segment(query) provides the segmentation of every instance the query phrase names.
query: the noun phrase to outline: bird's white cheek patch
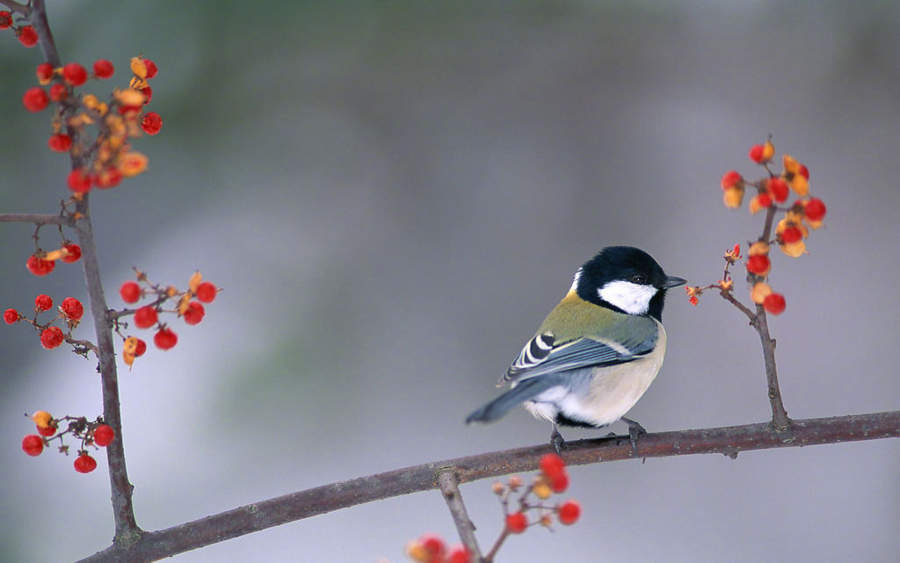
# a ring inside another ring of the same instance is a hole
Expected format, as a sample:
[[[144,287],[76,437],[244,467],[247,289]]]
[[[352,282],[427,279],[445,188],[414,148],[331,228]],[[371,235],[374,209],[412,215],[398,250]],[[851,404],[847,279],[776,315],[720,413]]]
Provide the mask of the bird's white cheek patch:
[[[599,297],[629,314],[646,314],[649,308],[649,302],[656,294],[658,290],[654,287],[649,285],[643,285],[621,280],[608,282],[608,283],[598,290]]]

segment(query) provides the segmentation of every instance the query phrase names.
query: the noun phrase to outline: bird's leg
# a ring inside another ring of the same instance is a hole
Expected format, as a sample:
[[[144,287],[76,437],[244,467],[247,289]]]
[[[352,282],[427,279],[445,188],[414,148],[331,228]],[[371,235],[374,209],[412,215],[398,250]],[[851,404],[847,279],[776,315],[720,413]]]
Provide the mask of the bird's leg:
[[[550,438],[550,443],[554,448],[557,454],[561,456],[561,448],[565,441],[565,440],[558,430],[558,427],[556,423],[552,423],[552,430]]]
[[[629,430],[629,437],[632,447],[633,456],[637,456],[637,443],[639,435],[648,433],[638,422],[637,422],[622,416],[621,421],[627,423]]]

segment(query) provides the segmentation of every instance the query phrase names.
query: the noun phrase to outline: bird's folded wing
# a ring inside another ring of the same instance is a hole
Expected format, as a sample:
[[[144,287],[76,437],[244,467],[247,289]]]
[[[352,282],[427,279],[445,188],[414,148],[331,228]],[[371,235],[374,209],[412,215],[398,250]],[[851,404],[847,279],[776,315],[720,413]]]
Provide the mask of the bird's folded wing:
[[[589,335],[573,340],[558,342],[551,333],[538,334],[528,342],[502,379],[500,383],[539,376],[544,374],[596,366],[610,366],[635,360],[652,351],[658,338],[658,327],[656,321],[650,318],[641,316],[627,316],[610,331],[612,338]]]

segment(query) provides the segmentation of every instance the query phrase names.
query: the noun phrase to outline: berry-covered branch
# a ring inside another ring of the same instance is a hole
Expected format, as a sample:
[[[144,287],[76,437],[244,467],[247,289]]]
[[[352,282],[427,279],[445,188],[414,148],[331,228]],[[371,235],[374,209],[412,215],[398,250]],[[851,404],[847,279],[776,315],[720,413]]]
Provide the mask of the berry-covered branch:
[[[782,400],[775,358],[775,340],[771,337],[768,324],[768,314],[779,315],[786,309],[786,301],[783,295],[772,290],[767,281],[771,270],[770,247],[777,244],[784,255],[794,258],[807,254],[805,240],[811,231],[822,227],[826,209],[821,199],[810,197],[809,172],[806,166],[787,154],[783,155],[783,170],[776,174],[772,169],[772,160],[775,155],[775,147],[771,140],[755,145],[749,151],[748,157],[765,170],[766,176],[756,182],[748,181],[735,170],[724,173],[721,183],[724,204],[730,208],[740,208],[747,188],[756,189],[756,194],[749,200],[749,211],[753,214],[766,210],[761,236],[749,244],[746,268],[751,301],[755,304],[755,311],[740,302],[734,295],[734,281],[728,271],[741,257],[739,244],[724,254],[726,264],[722,279],[716,283],[705,286],[687,286],[686,291],[692,304],[697,305],[699,296],[706,290],[716,289],[722,297],[745,315],[759,336],[762,348],[773,427],[781,432],[791,424]],[[792,192],[798,197],[791,205],[783,206]],[[775,225],[775,219],[778,212],[784,212],[784,218]]]
[[[455,472],[460,484],[537,469],[543,455],[554,451],[550,443],[429,463],[317,487],[258,502],[159,531],[149,532],[130,546],[115,545],[84,559],[80,563],[140,563],[153,561],[283,524],[370,502],[438,488],[439,475],[447,470]],[[562,455],[568,465],[584,465],[638,458],[672,457],[696,454],[722,454],[734,458],[741,452],[764,449],[798,447],[900,437],[900,411],[794,421],[785,432],[774,432],[769,422],[738,426],[643,434],[637,444],[638,454],[634,454],[628,439],[604,438],[566,442]]]

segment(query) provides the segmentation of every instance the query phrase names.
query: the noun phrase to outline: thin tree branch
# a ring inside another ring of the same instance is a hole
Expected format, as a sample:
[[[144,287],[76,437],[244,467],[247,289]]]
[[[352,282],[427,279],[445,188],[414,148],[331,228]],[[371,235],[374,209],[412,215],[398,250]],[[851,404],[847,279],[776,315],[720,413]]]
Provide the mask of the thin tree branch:
[[[0,5],[6,6],[11,12],[16,13],[23,15],[23,17],[27,17],[30,12],[30,8],[26,5],[20,3],[13,0],[0,0]]]
[[[74,226],[74,221],[69,215],[57,215],[29,213],[4,213],[0,215],[0,223],[5,222],[31,223],[39,226],[52,225]]]
[[[279,525],[374,501],[437,488],[440,474],[451,469],[461,483],[496,477],[513,473],[536,470],[541,455],[554,451],[550,444],[488,453],[419,465],[296,492],[234,509],[156,532],[147,532],[132,545],[114,544],[105,550],[84,559],[79,563],[146,563]],[[640,437],[640,458],[647,458],[716,453],[736,457],[739,452],[763,449],[806,446],[900,437],[900,411],[794,421],[784,432],[774,432],[770,423],[646,434]],[[615,437],[565,442],[563,455],[568,465],[581,465],[634,458],[630,441]]]
[[[438,473],[438,484],[450,511],[460,537],[463,543],[474,561],[481,561],[482,556],[474,533],[475,527],[468,515],[458,487],[459,480],[455,472],[451,467]]]

